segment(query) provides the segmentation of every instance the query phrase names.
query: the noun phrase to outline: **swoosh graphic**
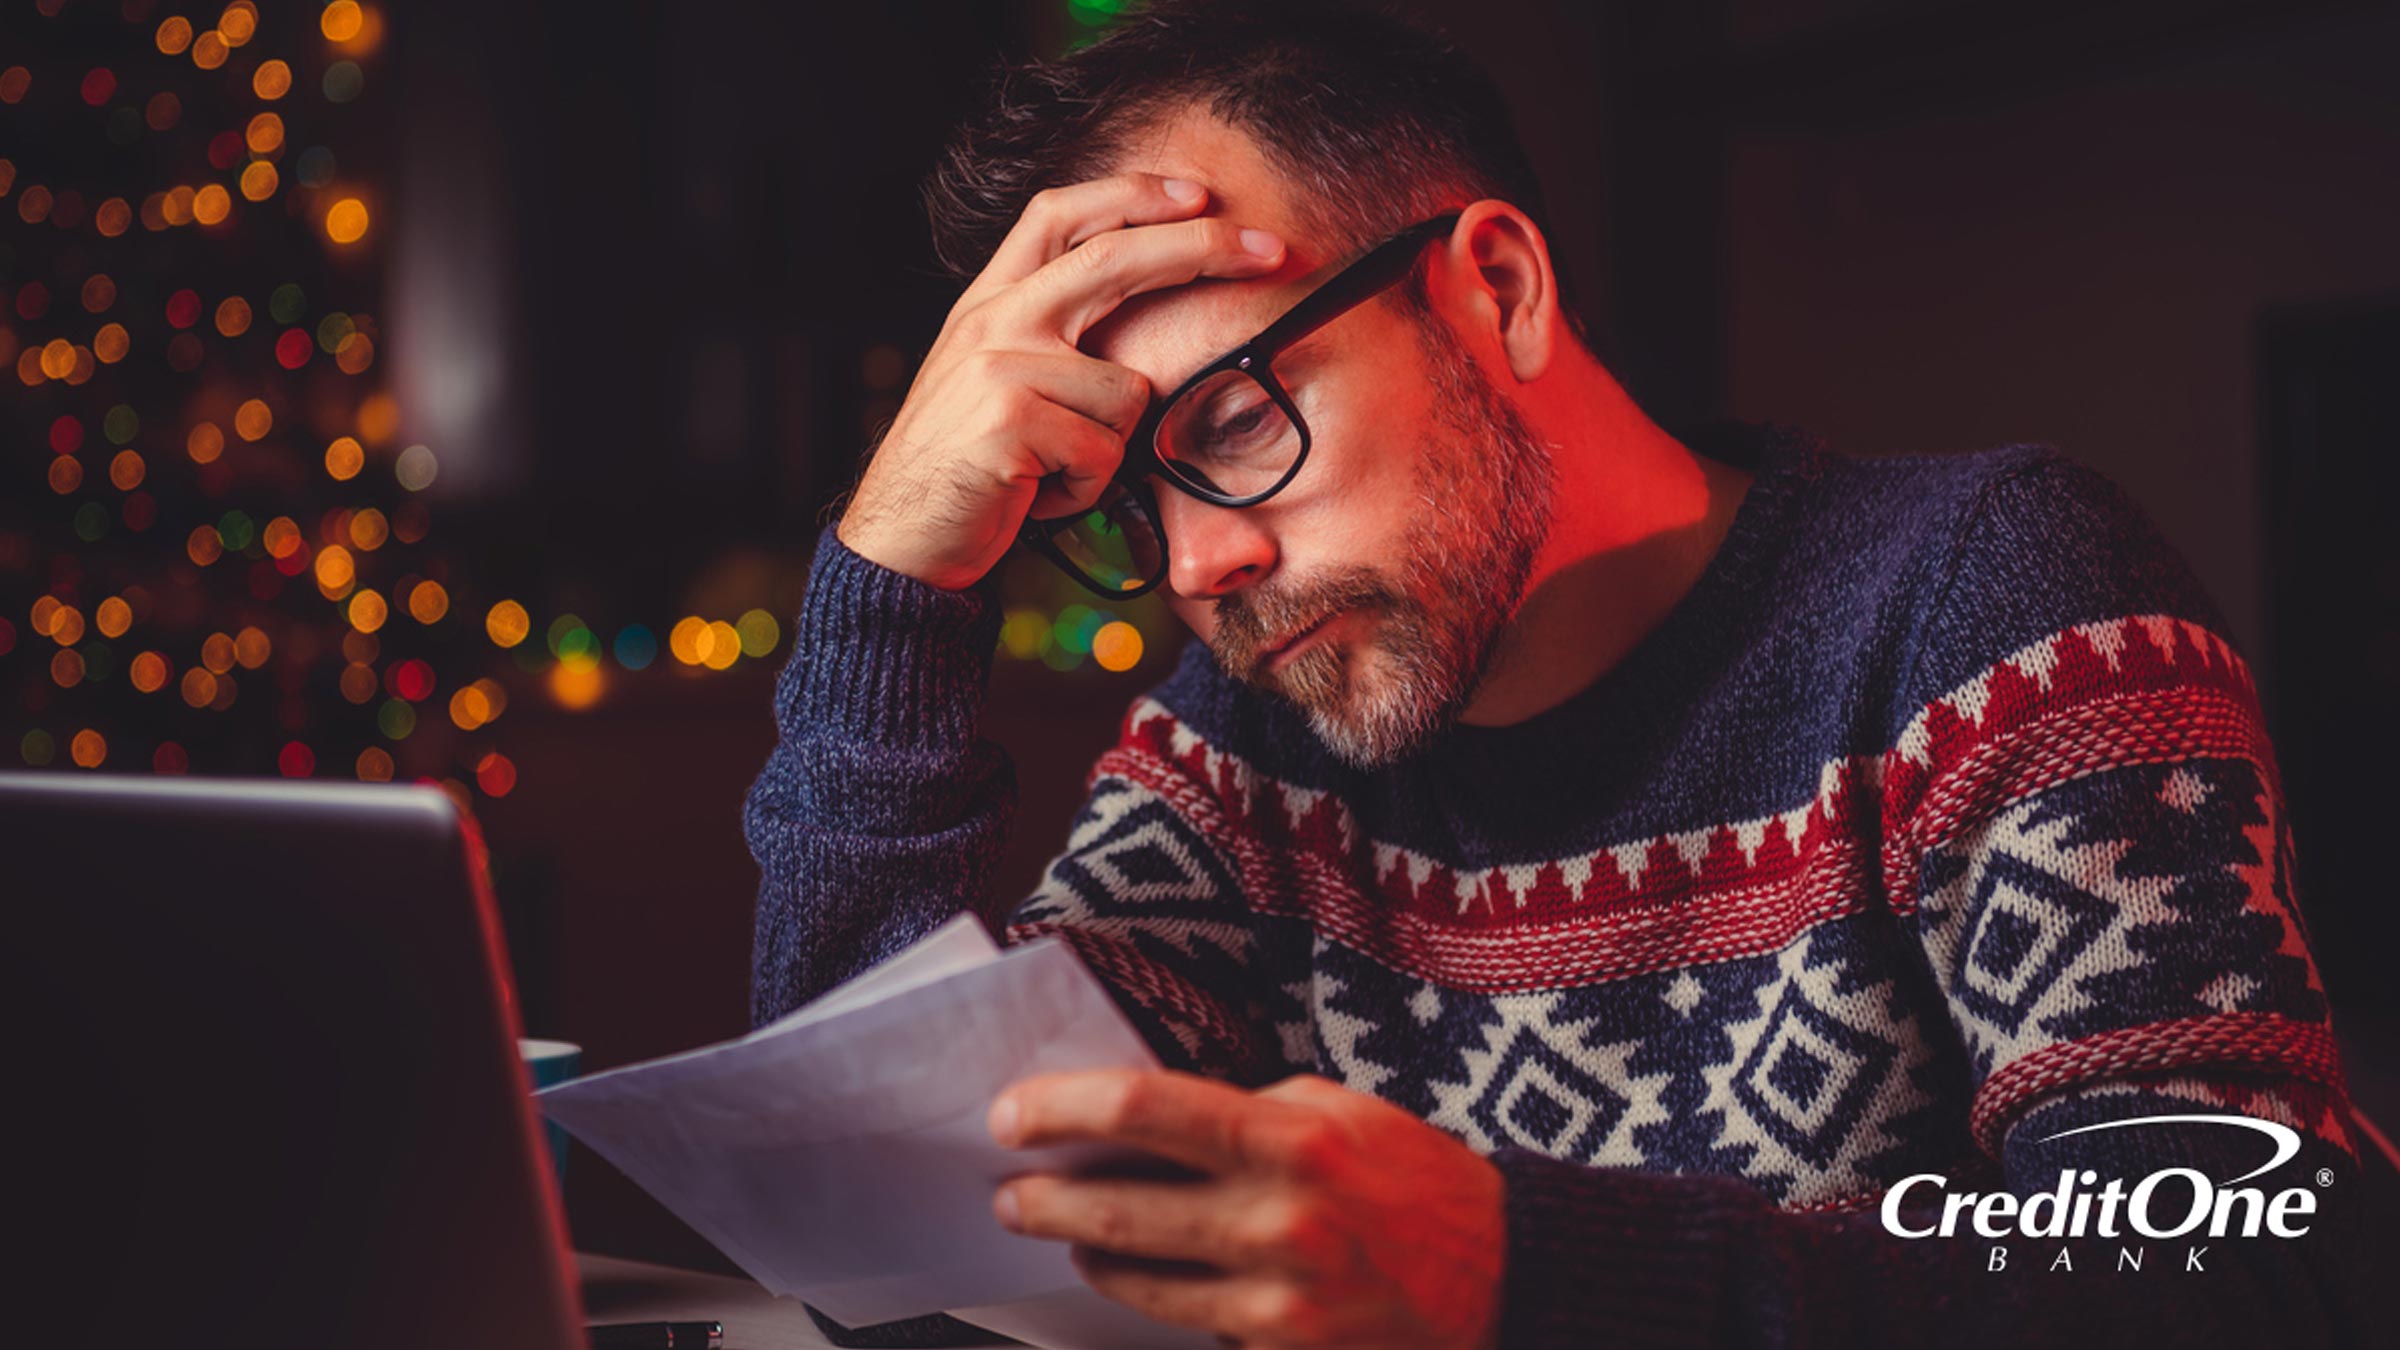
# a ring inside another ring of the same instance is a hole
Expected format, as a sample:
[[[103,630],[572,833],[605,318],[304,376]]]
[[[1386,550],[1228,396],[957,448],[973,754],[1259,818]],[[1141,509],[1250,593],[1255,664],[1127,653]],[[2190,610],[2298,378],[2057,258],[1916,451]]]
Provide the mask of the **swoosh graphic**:
[[[2060,1131],[2040,1140],[2045,1143],[2072,1135],[2152,1123],[2215,1123],[2241,1126],[2265,1133],[2276,1141],[2276,1152],[2271,1160],[2255,1170],[2217,1184],[2231,1186],[2279,1167],[2295,1157],[2301,1146],[2299,1133],[2287,1125],[2242,1115],[2196,1114],[2171,1114],[2117,1119]]]

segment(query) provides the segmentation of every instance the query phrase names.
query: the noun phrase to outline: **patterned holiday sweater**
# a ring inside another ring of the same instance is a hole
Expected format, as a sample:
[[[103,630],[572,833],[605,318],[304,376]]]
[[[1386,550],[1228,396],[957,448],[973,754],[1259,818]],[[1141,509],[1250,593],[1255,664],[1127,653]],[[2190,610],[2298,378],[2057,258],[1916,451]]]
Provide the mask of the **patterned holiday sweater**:
[[[1504,1345],[2029,1343],[2051,1332],[2216,1343],[2353,1343],[2356,1161],[2325,997],[2294,896],[2292,835],[2248,667],[2182,561],[2107,479],[2046,448],[1874,460],[1841,456],[1792,431],[1740,428],[1693,444],[1756,474],[1727,536],[1696,585],[1621,663],[1568,702],[1511,727],[1456,726],[1404,764],[1364,773],[1333,760],[1290,707],[1226,677],[1196,641],[1166,681],[1133,702],[1058,856],[1031,897],[995,896],[989,880],[1012,816],[1012,766],[977,730],[999,618],[988,589],[946,593],[863,560],[825,530],[776,706],[781,740],[749,795],[744,823],[760,867],[753,1015],[770,1020],[970,909],[1013,942],[1054,934],[1074,947],[1168,1064],[1253,1085],[1308,1071],[1400,1104],[1494,1159],[1507,1181]],[[2302,1155],[2249,1185],[2312,1188],[2319,1203],[2307,1236],[2177,1240],[1895,1237],[1877,1208],[1888,1187],[1923,1173],[1899,1214],[1921,1232],[1945,1193],[2054,1190],[2062,1168],[2126,1182],[2181,1164],[2223,1183],[2258,1168],[2274,1146],[2259,1132],[2198,1120],[2061,1132],[2136,1117],[2233,1113],[2290,1126]]]

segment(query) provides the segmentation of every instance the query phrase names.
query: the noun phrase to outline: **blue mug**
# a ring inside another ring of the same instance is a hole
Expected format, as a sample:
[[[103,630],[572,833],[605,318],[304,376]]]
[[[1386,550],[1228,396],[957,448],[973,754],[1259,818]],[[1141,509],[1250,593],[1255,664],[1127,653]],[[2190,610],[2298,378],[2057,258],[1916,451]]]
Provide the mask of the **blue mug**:
[[[579,1073],[582,1050],[579,1045],[562,1041],[520,1038],[518,1046],[533,1092],[573,1078]],[[554,1176],[563,1201],[569,1134],[556,1124],[545,1121],[544,1130]]]

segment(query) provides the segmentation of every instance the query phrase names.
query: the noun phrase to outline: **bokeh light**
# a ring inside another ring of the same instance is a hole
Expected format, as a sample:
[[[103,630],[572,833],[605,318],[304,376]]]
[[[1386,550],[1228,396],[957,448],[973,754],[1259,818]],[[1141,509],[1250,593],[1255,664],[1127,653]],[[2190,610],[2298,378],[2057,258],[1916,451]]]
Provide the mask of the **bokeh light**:
[[[485,724],[490,718],[489,700],[481,689],[469,684],[454,691],[449,702],[449,715],[455,726],[465,731],[473,731]]]
[[[411,658],[394,664],[386,673],[386,691],[412,704],[424,701],[434,693],[436,681],[431,667],[421,659]]]
[[[711,640],[706,651],[702,655],[702,663],[711,669],[720,671],[730,668],[742,655],[742,638],[732,624],[720,620],[710,623],[707,630]]]
[[[546,631],[546,644],[552,654],[562,660],[578,660],[594,656],[598,649],[597,636],[579,617],[570,613],[555,618]]]
[[[419,583],[410,593],[407,599],[409,613],[421,624],[430,625],[445,617],[449,607],[447,590],[437,582],[425,581]]]
[[[548,687],[553,701],[562,708],[571,711],[582,711],[590,708],[599,702],[604,692],[605,678],[597,662],[559,662],[550,669]]]
[[[254,5],[247,0],[235,0],[221,12],[216,28],[229,45],[237,47],[247,44],[256,33],[257,13]]]
[[[377,716],[378,730],[388,739],[397,741],[406,739],[416,728],[416,714],[414,708],[407,702],[397,698],[385,700],[378,710]]]
[[[410,492],[422,491],[434,481],[438,468],[434,454],[428,446],[417,444],[405,448],[395,461],[394,470],[397,481]]]
[[[262,399],[253,398],[243,402],[237,410],[235,418],[235,430],[243,440],[256,442],[271,431],[274,419],[271,409]]]
[[[278,755],[278,770],[285,778],[304,778],[312,776],[315,769],[315,755],[307,745],[298,741],[285,743]]]
[[[319,18],[320,31],[327,40],[339,43],[351,41],[359,36],[364,26],[364,14],[357,0],[335,0],[323,10]]]
[[[613,653],[618,663],[628,670],[637,671],[645,669],[654,662],[657,654],[657,641],[650,629],[644,625],[632,624],[619,631],[613,643]]]
[[[523,606],[513,600],[504,600],[493,605],[487,613],[485,624],[487,634],[495,644],[503,648],[512,648],[524,641],[531,631],[530,618]]]
[[[744,613],[734,626],[741,653],[752,658],[763,657],[773,652],[780,640],[780,628],[775,618],[764,610],[754,608]]]
[[[326,213],[324,227],[328,237],[336,243],[346,245],[355,243],[364,237],[369,227],[369,215],[364,202],[354,197],[346,197],[335,202]]]
[[[339,544],[327,546],[318,552],[313,563],[316,582],[321,592],[331,599],[345,598],[356,580],[355,563],[350,552]]]
[[[187,704],[195,709],[211,706],[217,691],[217,681],[215,676],[204,667],[195,666],[187,668],[181,683],[181,694]]]
[[[279,516],[270,521],[261,533],[261,541],[271,557],[279,559],[287,557],[302,547],[304,542],[296,522],[287,516]]]
[[[494,798],[507,797],[516,784],[517,774],[514,764],[505,756],[497,752],[490,752],[478,761],[476,768],[477,785],[488,795]]]
[[[1091,650],[1095,661],[1106,670],[1119,673],[1130,670],[1140,663],[1144,648],[1143,636],[1134,625],[1121,619],[1105,623],[1093,636]]]

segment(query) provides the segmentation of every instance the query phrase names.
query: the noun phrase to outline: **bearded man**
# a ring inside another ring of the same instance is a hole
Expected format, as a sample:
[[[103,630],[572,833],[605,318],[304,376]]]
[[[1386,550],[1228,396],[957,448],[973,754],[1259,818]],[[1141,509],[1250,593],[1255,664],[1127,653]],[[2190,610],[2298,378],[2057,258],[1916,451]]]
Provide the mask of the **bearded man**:
[[[1178,1164],[1168,1177],[1019,1176],[993,1197],[1001,1223],[1073,1245],[1092,1286],[1154,1318],[1259,1347],[2028,1342],[2054,1332],[2200,1343],[2347,1339],[2343,1183],[2357,1168],[2325,1001],[2291,891],[2290,831],[2247,666],[2185,565],[2113,484],[2046,447],[1866,461],[1779,428],[1671,434],[1644,415],[1585,341],[1544,239],[1542,200],[1495,87],[1432,34],[1347,6],[1159,3],[1076,54],[1010,71],[927,185],[939,253],[966,285],[838,522],[822,535],[776,706],[781,741],[749,795],[744,823],[760,868],[753,1015],[770,1021],[968,910],[1012,942],[1055,935],[1077,950],[1169,1067],[1029,1079],[994,1103],[990,1128],[1008,1146],[1108,1140]],[[1012,546],[1037,551],[1107,597],[1158,589],[1198,641],[1127,713],[1062,851],[1030,898],[991,891],[1014,800],[1012,768],[978,728],[1000,618],[988,579]],[[2035,1196],[2069,1172],[2102,1182],[2186,1166],[2222,1183],[2254,1168],[2264,1139],[2227,1118],[2273,1123],[2300,1145],[2261,1186],[2330,1176],[2307,1236],[2220,1240],[2189,1275],[2182,1243],[2123,1270],[2130,1235],[2006,1243],[1940,1224],[1945,1195]],[[957,1328],[933,1320],[837,1333],[847,1343],[931,1343]]]

